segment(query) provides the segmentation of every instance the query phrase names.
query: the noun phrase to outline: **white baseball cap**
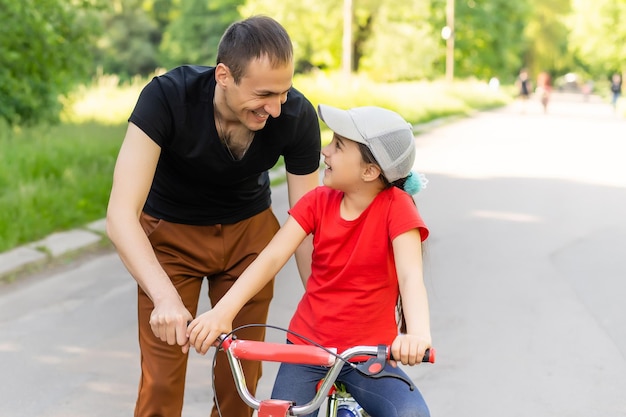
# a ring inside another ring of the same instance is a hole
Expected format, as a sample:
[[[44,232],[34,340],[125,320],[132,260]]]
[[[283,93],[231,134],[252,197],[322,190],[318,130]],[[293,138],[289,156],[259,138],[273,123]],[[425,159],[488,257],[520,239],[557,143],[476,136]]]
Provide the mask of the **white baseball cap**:
[[[386,179],[390,182],[407,177],[411,171],[415,161],[415,141],[412,126],[397,113],[384,108],[373,106],[356,107],[348,110],[343,110],[326,105],[320,104],[317,109],[320,117],[333,132],[340,136],[367,146],[380,166]]]

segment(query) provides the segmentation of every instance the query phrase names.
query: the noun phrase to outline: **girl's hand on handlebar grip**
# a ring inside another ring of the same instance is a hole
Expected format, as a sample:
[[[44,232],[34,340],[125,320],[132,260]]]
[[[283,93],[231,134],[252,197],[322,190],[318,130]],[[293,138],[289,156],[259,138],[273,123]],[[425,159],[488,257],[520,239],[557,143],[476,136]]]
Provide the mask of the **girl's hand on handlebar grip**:
[[[415,365],[421,363],[427,349],[431,348],[431,343],[430,338],[418,337],[420,336],[406,334],[402,334],[397,336],[391,346],[391,353],[393,358],[405,365]]]
[[[183,352],[188,351],[191,346],[199,353],[203,355],[206,354],[211,346],[217,346],[219,342],[218,338],[223,334],[231,333],[232,327],[232,321],[220,319],[212,309],[195,318],[188,326],[186,331],[189,338],[189,343],[186,350],[183,346]]]

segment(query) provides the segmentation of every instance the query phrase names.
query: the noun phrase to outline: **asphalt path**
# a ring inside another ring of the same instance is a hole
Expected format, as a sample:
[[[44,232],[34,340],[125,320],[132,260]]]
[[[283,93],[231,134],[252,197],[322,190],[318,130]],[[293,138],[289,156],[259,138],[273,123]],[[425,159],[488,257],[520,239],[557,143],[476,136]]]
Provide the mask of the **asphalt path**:
[[[626,416],[626,198],[626,121],[614,115],[610,107],[597,98],[585,103],[577,96],[555,96],[546,115],[536,100],[441,125],[418,136],[416,168],[429,176],[428,188],[415,198],[432,232],[426,247],[425,270],[431,308],[434,343],[438,351],[437,364],[406,368],[428,401],[433,417]],[[132,415],[139,374],[139,353],[136,340],[135,285],[115,254],[107,252],[0,287],[0,417],[103,417]],[[211,355],[204,357],[191,352],[184,417],[208,416],[211,404]],[[276,294],[271,306],[270,323],[285,327],[302,291],[293,260],[277,277]],[[277,365],[267,364],[258,395],[264,399],[269,393]],[[286,214],[286,188],[274,188],[274,210],[282,220]],[[283,333],[271,330],[267,338],[281,342]],[[210,307],[203,300],[201,310]]]

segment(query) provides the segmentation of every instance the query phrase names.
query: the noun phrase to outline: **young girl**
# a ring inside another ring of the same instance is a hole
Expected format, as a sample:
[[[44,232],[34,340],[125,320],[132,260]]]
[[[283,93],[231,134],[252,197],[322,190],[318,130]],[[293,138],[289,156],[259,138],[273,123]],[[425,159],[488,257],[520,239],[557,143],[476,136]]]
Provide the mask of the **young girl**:
[[[290,210],[288,219],[269,244],[214,307],[191,322],[188,328],[189,345],[204,355],[220,335],[232,330],[232,321],[240,308],[280,270],[308,234],[313,234],[314,249],[310,275],[305,291],[288,329],[324,346],[336,347],[340,353],[351,346],[389,344],[394,358],[406,365],[418,364],[431,343],[428,301],[422,273],[421,242],[427,238],[428,232],[411,196],[423,186],[423,179],[411,171],[415,156],[415,145],[411,126],[397,113],[378,107],[358,107],[346,111],[320,104],[319,115],[334,133],[331,143],[322,150],[326,167],[322,186],[308,193]],[[370,379],[347,365],[338,378],[368,414],[374,417],[403,416],[429,416],[429,411],[419,391],[410,391],[405,383],[395,378]],[[304,365],[281,364],[271,398],[294,400],[296,404],[304,404],[314,397],[317,383],[326,372],[326,368]],[[396,308],[399,295],[401,299],[406,332],[398,335]],[[409,377],[400,369],[388,362],[385,371]],[[307,342],[289,332],[287,343],[302,344]]]

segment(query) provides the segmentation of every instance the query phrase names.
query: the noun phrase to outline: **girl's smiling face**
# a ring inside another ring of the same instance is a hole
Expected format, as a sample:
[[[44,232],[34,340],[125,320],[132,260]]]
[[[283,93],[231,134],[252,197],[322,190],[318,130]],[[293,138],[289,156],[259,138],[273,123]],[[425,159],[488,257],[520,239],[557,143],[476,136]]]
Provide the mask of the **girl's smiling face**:
[[[322,149],[322,153],[326,167],[323,178],[323,184],[329,187],[345,191],[361,183],[362,179],[362,175],[368,164],[364,163],[358,143],[335,134],[331,142]]]

